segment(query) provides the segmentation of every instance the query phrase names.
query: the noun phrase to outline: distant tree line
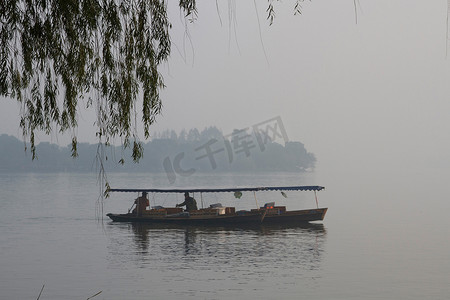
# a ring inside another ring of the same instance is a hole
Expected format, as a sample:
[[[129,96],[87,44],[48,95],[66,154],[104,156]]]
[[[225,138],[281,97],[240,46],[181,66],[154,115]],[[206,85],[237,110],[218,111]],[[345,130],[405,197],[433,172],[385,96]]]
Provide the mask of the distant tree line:
[[[167,130],[157,134],[148,142],[143,144],[143,157],[137,165],[130,160],[121,165],[119,161],[124,157],[130,157],[129,149],[123,150],[121,146],[105,148],[107,159],[103,163],[106,171],[138,172],[209,172],[274,172],[279,171],[298,172],[313,169],[316,161],[315,155],[307,151],[302,143],[286,141],[283,145],[275,142],[266,136],[257,136],[253,133],[236,130],[231,134],[224,136],[220,130],[215,127],[208,127],[201,131],[197,129],[183,130],[178,133],[172,130]],[[78,157],[74,159],[70,155],[72,145],[62,147],[46,142],[42,142],[36,146],[37,159],[32,161],[29,152],[24,151],[24,143],[16,138],[8,135],[0,135],[0,171],[17,172],[29,171],[48,172],[83,172],[96,171],[96,156],[98,149],[98,144],[78,143]]]

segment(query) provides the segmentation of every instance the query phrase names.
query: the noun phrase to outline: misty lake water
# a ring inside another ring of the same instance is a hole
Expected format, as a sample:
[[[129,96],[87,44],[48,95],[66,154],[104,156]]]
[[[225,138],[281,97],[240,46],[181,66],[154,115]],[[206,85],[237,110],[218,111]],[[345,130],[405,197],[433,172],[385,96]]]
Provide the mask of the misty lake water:
[[[98,214],[127,212],[137,194],[112,193],[101,208],[98,203],[99,188],[95,174],[0,174],[0,299],[36,299],[44,284],[41,300],[60,299],[85,299],[101,291],[95,299],[450,299],[450,203],[446,177],[436,170],[428,173],[408,171],[408,179],[400,173],[362,175],[350,171],[333,174],[317,173],[237,174],[197,174],[177,179],[176,187],[215,187],[281,185],[324,185],[326,190],[318,193],[320,207],[329,207],[325,220],[308,226],[214,227],[182,226],[171,227],[114,223],[107,219],[97,220]],[[110,173],[108,179],[113,187],[170,187],[164,174],[128,174]],[[277,193],[257,193],[259,205],[274,199],[280,205],[295,209],[316,207],[312,192],[288,193],[286,200]],[[231,199],[231,194],[212,194],[203,196],[204,206],[218,202],[241,209],[255,207],[253,193],[239,200]],[[181,196],[150,196],[151,204],[171,206],[181,202]]]

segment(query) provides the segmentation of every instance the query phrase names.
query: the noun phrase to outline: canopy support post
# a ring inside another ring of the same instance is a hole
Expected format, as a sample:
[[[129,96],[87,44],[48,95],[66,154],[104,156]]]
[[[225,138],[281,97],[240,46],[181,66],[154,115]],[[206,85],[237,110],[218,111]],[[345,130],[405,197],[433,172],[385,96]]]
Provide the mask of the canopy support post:
[[[134,201],[135,205],[136,217],[140,216],[139,215],[138,207],[139,199],[139,194],[138,192],[138,197],[135,201],[135,203]]]
[[[316,191],[314,190],[315,199],[317,208],[319,208],[318,202],[317,195]]]
[[[201,204],[202,210],[204,208],[202,194],[202,192],[200,192]]]

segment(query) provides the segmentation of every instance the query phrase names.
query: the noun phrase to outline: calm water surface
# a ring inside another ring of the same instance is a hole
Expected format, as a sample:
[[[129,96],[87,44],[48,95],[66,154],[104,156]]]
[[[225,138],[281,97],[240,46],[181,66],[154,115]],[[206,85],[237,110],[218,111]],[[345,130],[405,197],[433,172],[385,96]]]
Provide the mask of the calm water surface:
[[[94,299],[314,299],[448,299],[450,294],[450,231],[448,191],[444,178],[438,173],[424,176],[418,172],[415,184],[399,176],[389,176],[398,180],[386,182],[381,174],[364,177],[349,173],[340,176],[307,174],[235,175],[195,175],[177,180],[177,185],[203,187],[317,184],[327,186],[326,191],[318,193],[320,206],[330,208],[325,221],[307,226],[204,227],[190,226],[167,227],[113,223],[106,219],[98,221],[95,214],[102,211],[97,202],[99,191],[95,174],[0,174],[0,299],[36,299],[41,287],[46,284],[40,299],[85,299],[101,291]],[[165,175],[143,174],[109,174],[112,187],[169,187]],[[259,204],[273,200],[292,209],[315,207],[314,195],[310,193],[288,193],[287,200],[276,193],[258,195]],[[202,198],[205,206],[216,202],[242,209],[256,206],[252,193],[239,200],[232,200],[228,194],[211,194]],[[136,194],[113,194],[103,205],[103,214],[110,212],[126,212]],[[173,196],[151,198],[151,204],[171,206],[183,200]]]

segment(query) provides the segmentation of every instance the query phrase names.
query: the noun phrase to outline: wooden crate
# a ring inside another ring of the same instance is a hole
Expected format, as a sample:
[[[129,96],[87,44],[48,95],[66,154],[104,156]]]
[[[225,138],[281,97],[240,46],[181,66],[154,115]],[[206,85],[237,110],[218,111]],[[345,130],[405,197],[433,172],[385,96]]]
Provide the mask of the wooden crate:
[[[285,213],[286,211],[286,206],[275,206],[274,208],[279,210],[280,213]]]
[[[168,215],[173,214],[175,214],[183,212],[183,209],[179,207],[174,207],[176,208],[165,208],[165,212],[166,211]]]
[[[199,215],[206,216],[214,216],[218,215],[218,211],[217,210],[209,209],[200,209],[202,210],[191,211],[190,214],[192,216],[201,216]]]
[[[235,214],[235,207],[226,207],[225,212],[225,214]]]
[[[146,210],[144,213],[144,214],[149,215],[166,215],[166,210],[164,209],[153,209],[149,210]]]

